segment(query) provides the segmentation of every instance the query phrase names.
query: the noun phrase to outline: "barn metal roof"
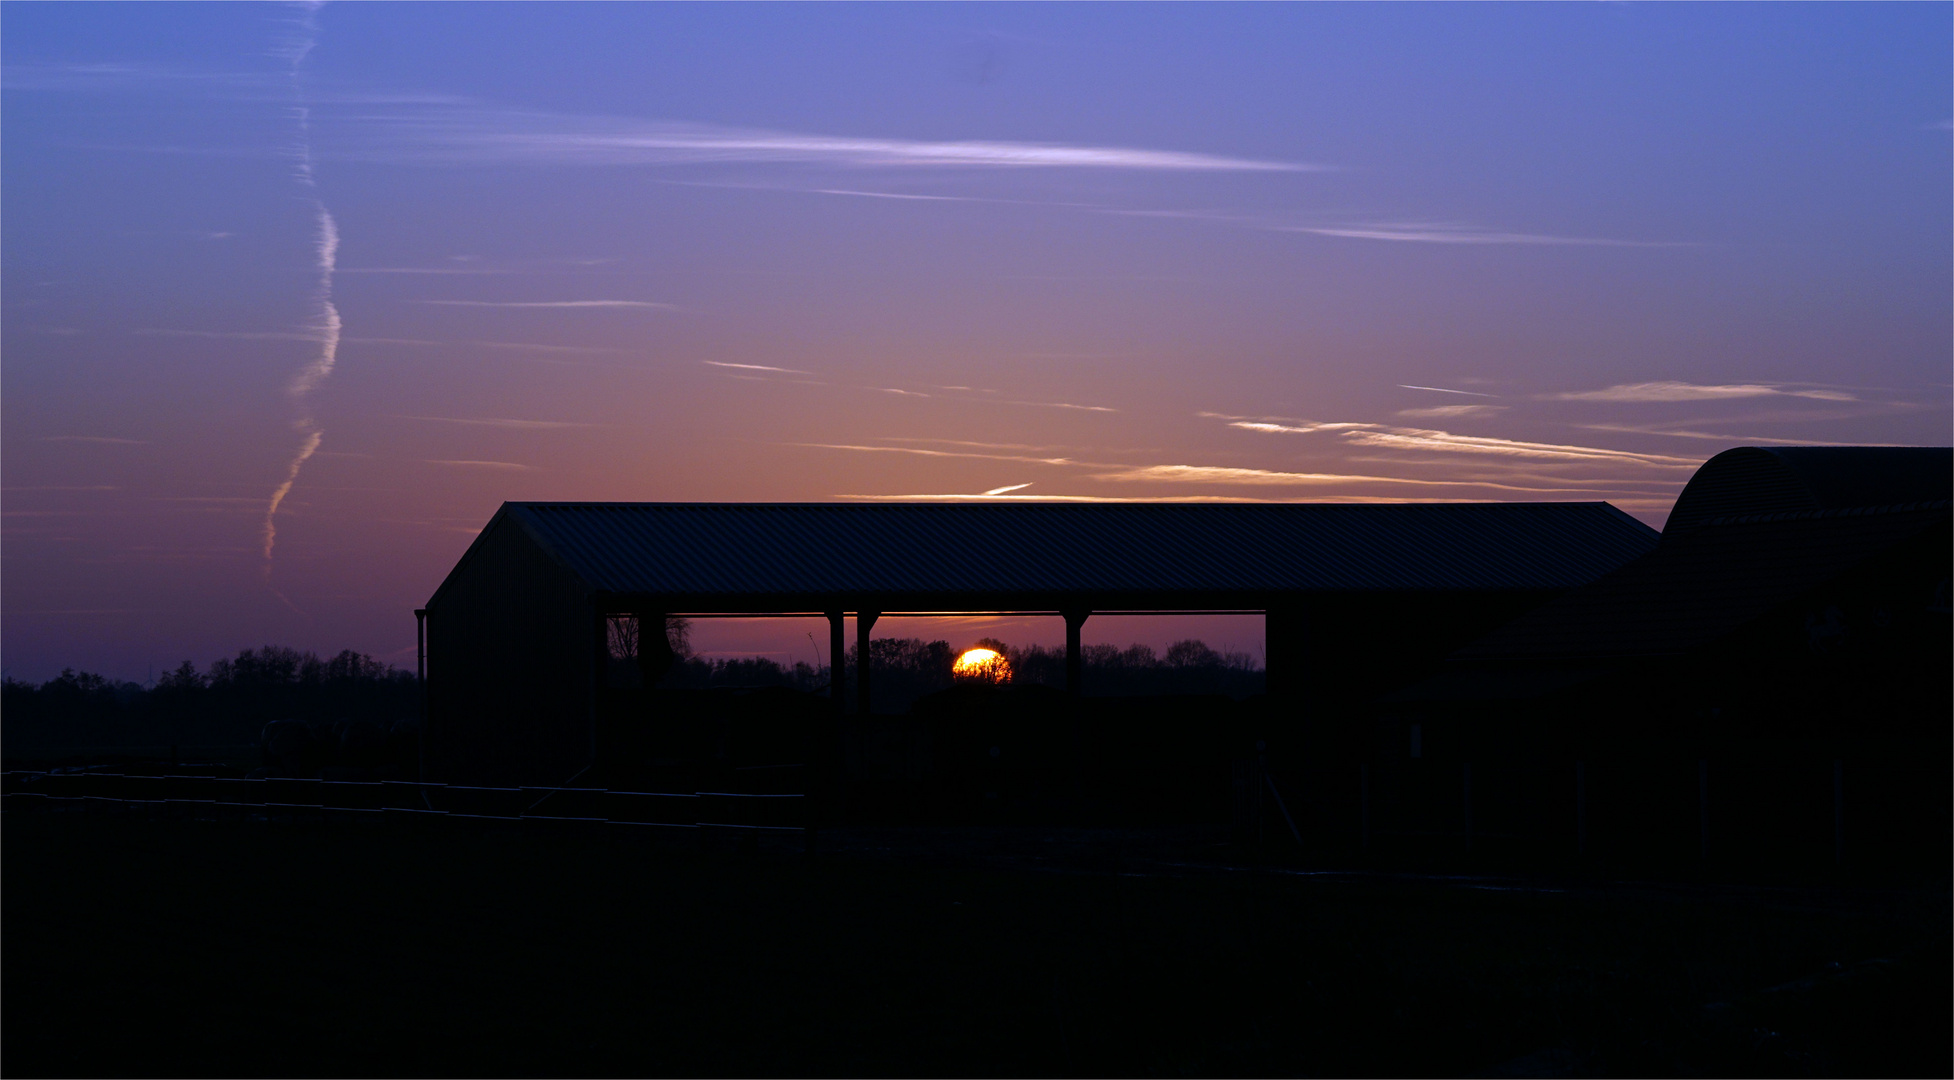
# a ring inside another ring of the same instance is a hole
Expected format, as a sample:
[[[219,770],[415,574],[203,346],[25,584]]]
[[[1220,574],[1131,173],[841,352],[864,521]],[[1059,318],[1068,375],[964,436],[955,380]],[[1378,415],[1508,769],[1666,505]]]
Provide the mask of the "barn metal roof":
[[[1563,589],[1585,584],[1655,548],[1658,533],[1605,502],[1575,503],[1329,504],[1042,504],[1038,505],[654,503],[506,503],[491,528],[508,518],[598,593],[680,598],[726,605],[689,610],[732,610],[744,598],[878,597],[913,604],[994,596],[1001,603],[1062,596],[1133,600],[1250,598],[1287,591]]]
[[[1760,514],[1886,506],[1947,500],[1954,491],[1954,447],[1781,446],[1732,448],[1717,455],[1700,467],[1677,499],[1664,531],[1671,534],[1723,519]]]

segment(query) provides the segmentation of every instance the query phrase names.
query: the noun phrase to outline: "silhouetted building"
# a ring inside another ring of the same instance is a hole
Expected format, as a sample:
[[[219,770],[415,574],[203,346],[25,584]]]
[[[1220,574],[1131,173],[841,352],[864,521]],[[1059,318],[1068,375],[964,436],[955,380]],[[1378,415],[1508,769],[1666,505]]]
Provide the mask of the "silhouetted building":
[[[1092,613],[1266,612],[1268,686],[1279,722],[1344,715],[1336,705],[1414,678],[1430,663],[1539,603],[1594,580],[1656,547],[1655,532],[1605,503],[1172,505],[508,504],[500,509],[427,605],[429,778],[461,783],[564,784],[600,757],[610,661],[606,621],[625,613],[654,628],[669,616],[801,615],[828,618],[831,657],[844,653],[843,619],[853,614],[861,641],[881,613],[1017,612],[1050,614],[1066,619],[1070,688],[1080,684],[1080,628]],[[871,707],[872,670],[856,680],[861,712]],[[833,686],[835,711],[849,696]]]
[[[1672,750],[1756,739],[1945,737],[1950,721],[1950,496],[1954,496],[1954,451],[1946,448],[1786,447],[1732,449],[1705,463],[1682,492],[1656,549],[1592,583],[1541,606],[1456,653],[1435,677],[1386,698],[1390,718],[1372,750],[1410,753],[1412,724],[1418,725],[1420,755],[1462,757],[1518,753],[1592,754],[1605,747]]]

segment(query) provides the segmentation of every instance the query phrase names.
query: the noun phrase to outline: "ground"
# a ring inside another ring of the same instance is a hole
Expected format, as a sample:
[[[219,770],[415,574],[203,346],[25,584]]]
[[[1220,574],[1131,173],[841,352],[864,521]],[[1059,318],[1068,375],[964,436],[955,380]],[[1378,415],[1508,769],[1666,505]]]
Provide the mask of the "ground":
[[[1782,889],[1295,872],[1232,860],[1223,840],[1188,831],[1154,844],[1112,833],[962,832],[936,843],[918,832],[835,833],[811,861],[785,836],[752,851],[719,836],[701,844],[624,828],[408,828],[317,823],[172,821],[12,813],[4,815],[4,1073],[16,1076],[63,1075],[1948,1075],[1950,1068],[1949,912],[1947,886]]]

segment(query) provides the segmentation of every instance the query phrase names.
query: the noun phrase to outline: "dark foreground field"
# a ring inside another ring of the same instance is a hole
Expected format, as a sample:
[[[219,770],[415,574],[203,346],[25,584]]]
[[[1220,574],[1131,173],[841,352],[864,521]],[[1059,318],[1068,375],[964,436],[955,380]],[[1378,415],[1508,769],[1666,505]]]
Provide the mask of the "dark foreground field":
[[[794,854],[703,850],[626,835],[121,819],[7,814],[4,823],[4,1072],[8,1075],[1307,1075],[1949,1075],[1949,917],[1946,890],[1762,890],[1301,875],[1082,859],[1029,861],[877,857],[871,844],[809,862]]]

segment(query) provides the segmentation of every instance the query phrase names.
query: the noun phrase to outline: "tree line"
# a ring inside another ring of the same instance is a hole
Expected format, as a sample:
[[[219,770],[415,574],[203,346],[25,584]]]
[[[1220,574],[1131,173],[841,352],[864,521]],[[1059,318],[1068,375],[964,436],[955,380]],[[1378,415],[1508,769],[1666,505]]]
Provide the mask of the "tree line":
[[[237,746],[256,744],[267,722],[299,720],[322,738],[342,739],[348,725],[374,726],[384,733],[406,732],[418,725],[422,699],[415,675],[349,649],[328,658],[274,644],[217,660],[201,671],[187,660],[146,686],[71,668],[39,685],[7,677],[0,682],[5,744],[9,750]],[[1223,694],[1240,698],[1262,691],[1264,674],[1247,653],[1218,651],[1198,640],[1177,641],[1161,655],[1146,645],[1084,647],[1084,692],[1094,695]],[[782,687],[809,693],[828,692],[830,667],[799,661],[786,666],[764,657],[711,658],[695,655],[683,633],[671,633],[674,661],[658,686],[670,690]],[[954,686],[953,666],[958,653],[946,640],[879,638],[871,640],[873,689],[878,711],[899,712],[918,698]],[[976,643],[1006,656],[1016,684],[1062,687],[1066,679],[1064,649],[987,640]],[[636,660],[620,656],[614,641],[612,686],[640,685]],[[850,686],[856,685],[857,649],[851,645],[842,661]]]
[[[0,709],[5,713],[5,742],[9,751],[44,748],[211,746],[256,744],[266,723],[275,720],[299,720],[323,736],[351,724],[377,726],[383,733],[416,725],[421,696],[415,675],[349,649],[328,658],[274,644],[217,660],[201,671],[187,660],[147,686],[70,668],[40,685],[7,677],[0,681]]]

